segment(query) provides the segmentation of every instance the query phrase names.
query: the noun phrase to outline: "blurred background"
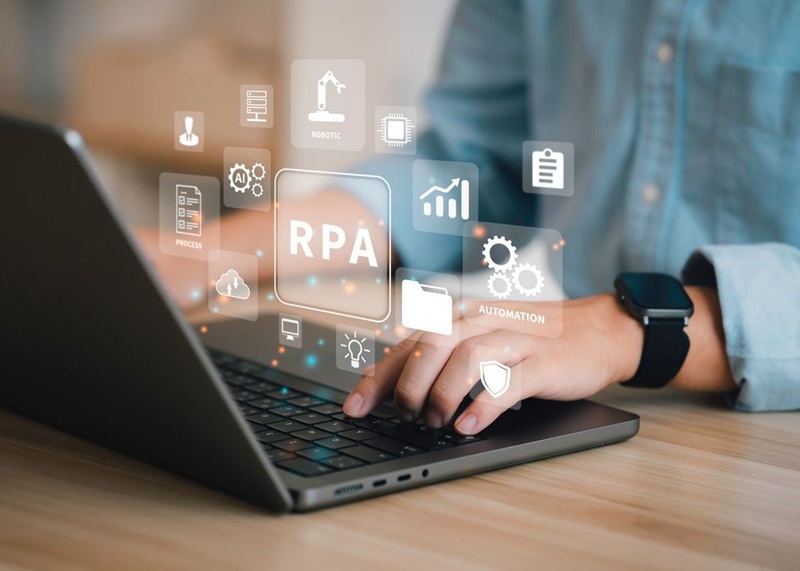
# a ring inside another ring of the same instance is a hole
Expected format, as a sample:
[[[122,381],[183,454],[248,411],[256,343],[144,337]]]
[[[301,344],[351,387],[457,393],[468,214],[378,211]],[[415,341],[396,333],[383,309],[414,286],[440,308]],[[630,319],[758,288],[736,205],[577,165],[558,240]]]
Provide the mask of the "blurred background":
[[[414,105],[420,110],[419,128],[424,128],[425,118],[421,96],[435,76],[454,0],[141,0],[0,0],[0,112],[62,122],[78,129],[87,141],[110,191],[132,224],[156,226],[157,178],[164,170],[221,176],[224,146],[267,147],[272,153],[273,170],[313,162],[313,168],[335,170],[362,159],[372,148],[369,132],[363,153],[297,150],[290,145],[288,112],[289,68],[294,59],[358,58],[365,61],[367,72],[367,110],[377,105]],[[272,84],[275,88],[275,123],[273,129],[242,129],[239,125],[238,87],[243,84]],[[173,115],[176,110],[196,110],[205,112],[205,153],[178,153],[173,150]],[[368,132],[372,120],[367,112]]]

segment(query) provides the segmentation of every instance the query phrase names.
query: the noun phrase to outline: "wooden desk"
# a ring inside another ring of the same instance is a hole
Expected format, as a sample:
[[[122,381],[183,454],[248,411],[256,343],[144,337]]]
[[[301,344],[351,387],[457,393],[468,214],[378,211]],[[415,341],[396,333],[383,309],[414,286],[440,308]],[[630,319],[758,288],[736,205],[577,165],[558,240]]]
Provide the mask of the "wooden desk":
[[[796,414],[745,414],[728,411],[716,397],[665,392],[660,394],[612,388],[597,399],[641,414],[641,434],[628,442],[305,515],[273,516],[178,477],[4,411],[0,411],[0,567],[43,569],[53,568],[152,569],[367,569],[388,567],[406,569],[563,569],[716,569],[797,568],[800,557],[800,417]]]

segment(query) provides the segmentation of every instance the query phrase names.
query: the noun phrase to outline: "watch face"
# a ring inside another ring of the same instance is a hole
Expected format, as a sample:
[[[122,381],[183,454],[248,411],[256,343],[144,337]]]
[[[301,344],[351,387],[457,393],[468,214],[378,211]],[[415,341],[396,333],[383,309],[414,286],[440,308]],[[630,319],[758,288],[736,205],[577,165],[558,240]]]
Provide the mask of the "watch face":
[[[631,304],[641,311],[642,315],[663,316],[689,316],[693,310],[693,303],[678,280],[666,274],[648,273],[622,273],[618,278],[617,283],[621,290],[620,293],[626,296]]]

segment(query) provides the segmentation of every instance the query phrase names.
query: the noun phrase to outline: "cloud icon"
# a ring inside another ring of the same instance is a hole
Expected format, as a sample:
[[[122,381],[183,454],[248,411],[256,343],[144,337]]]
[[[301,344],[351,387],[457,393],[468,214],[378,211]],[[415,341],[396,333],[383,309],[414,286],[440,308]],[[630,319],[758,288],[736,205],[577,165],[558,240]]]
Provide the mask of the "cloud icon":
[[[235,270],[231,269],[220,276],[216,283],[216,291],[219,295],[243,300],[247,300],[250,296],[250,288]]]

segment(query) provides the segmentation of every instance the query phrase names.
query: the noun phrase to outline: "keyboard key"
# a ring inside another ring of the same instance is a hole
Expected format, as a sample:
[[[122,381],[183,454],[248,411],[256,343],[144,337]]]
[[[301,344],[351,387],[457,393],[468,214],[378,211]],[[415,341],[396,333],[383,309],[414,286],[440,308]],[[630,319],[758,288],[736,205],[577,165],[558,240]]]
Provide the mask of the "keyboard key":
[[[382,404],[371,412],[370,415],[376,417],[387,420],[396,417],[396,413],[392,406],[388,405]]]
[[[242,389],[235,389],[230,392],[234,399],[240,402],[244,402],[253,400],[257,399],[261,396],[257,393],[256,393]]]
[[[342,449],[342,453],[343,453],[368,463],[375,463],[393,459],[395,455],[362,445]]]
[[[382,438],[372,439],[365,442],[366,445],[397,456],[408,456],[424,452],[423,449],[386,437],[380,437]]]
[[[307,429],[294,432],[291,433],[292,437],[299,438],[310,441],[314,441],[331,436],[331,434],[327,432],[314,428],[307,428]]]
[[[338,470],[342,470],[357,467],[365,464],[361,461],[347,456],[341,455],[321,460],[321,463]]]
[[[259,364],[245,361],[240,361],[233,364],[232,367],[245,374],[250,374],[254,372],[259,372],[265,367]]]
[[[432,434],[441,439],[456,444],[465,444],[484,440],[486,437],[478,435],[463,436],[451,430],[440,429]]]
[[[240,413],[245,416],[252,415],[260,412],[260,410],[251,406],[244,404],[239,403],[238,406]]]
[[[224,382],[231,386],[236,387],[242,387],[248,384],[252,383],[252,379],[233,371],[224,370],[222,374]]]
[[[426,427],[415,424],[402,423],[395,425],[393,430],[381,430],[383,435],[423,449],[431,450],[448,447],[456,444],[456,442],[448,441],[437,436]]]
[[[325,401],[321,399],[311,396],[302,396],[288,400],[289,403],[296,406],[308,408],[314,406],[320,405],[325,403]]]
[[[355,445],[355,442],[346,438],[343,438],[337,435],[336,435],[320,440],[316,440],[314,443],[321,446],[335,450]]]
[[[279,422],[283,420],[283,418],[277,415],[264,411],[259,411],[259,412],[246,416],[246,419],[251,422],[261,425],[267,425],[274,422]]]
[[[292,432],[302,430],[309,428],[307,425],[288,419],[268,424],[269,428],[289,433]]]
[[[352,420],[343,413],[339,413],[335,414],[332,414],[331,417],[338,420],[346,420],[344,421]]]
[[[255,437],[261,442],[267,444],[280,441],[289,439],[289,436],[281,432],[272,430],[260,432],[255,434]]]
[[[333,472],[332,468],[311,461],[303,458],[297,458],[277,463],[276,465],[281,468],[298,474],[302,476],[313,476]]]
[[[372,438],[376,438],[380,435],[376,433],[363,428],[355,428],[355,429],[338,433],[338,436],[345,437],[352,440],[357,441],[367,440]]]
[[[274,447],[281,449],[286,451],[293,452],[304,449],[314,447],[310,442],[300,439],[296,438],[289,438],[291,439],[279,441],[272,443]]]
[[[264,393],[275,390],[279,387],[271,383],[263,382],[258,382],[243,386],[244,389],[259,393]]]
[[[268,398],[260,398],[262,399],[253,400],[248,402],[249,405],[261,409],[267,409],[282,406],[282,401],[274,399]]]
[[[353,422],[356,426],[379,432],[392,431],[395,429],[395,424],[383,419],[368,417],[367,418]]]
[[[329,432],[335,433],[353,429],[356,428],[352,425],[339,420],[333,420],[323,423],[315,424],[315,427]]]
[[[304,457],[315,461],[319,461],[323,459],[332,457],[338,455],[335,451],[321,446],[317,446],[312,448],[300,450],[297,453],[298,456]]]
[[[317,406],[311,406],[309,407],[312,411],[327,415],[331,415],[341,413],[342,409],[340,405],[333,403],[327,403]]]
[[[278,462],[290,459],[295,458],[295,454],[280,449],[274,448],[264,449],[268,457],[274,462]]]
[[[289,417],[305,413],[306,411],[305,409],[290,405],[286,405],[267,409],[272,413],[280,415],[285,417]]]
[[[292,416],[292,419],[306,424],[313,425],[322,423],[330,421],[330,418],[324,415],[318,413],[312,412],[308,412],[308,413]]]
[[[284,400],[295,398],[302,396],[304,396],[295,391],[289,389],[285,387],[281,387],[283,388],[265,393],[267,397]]]

